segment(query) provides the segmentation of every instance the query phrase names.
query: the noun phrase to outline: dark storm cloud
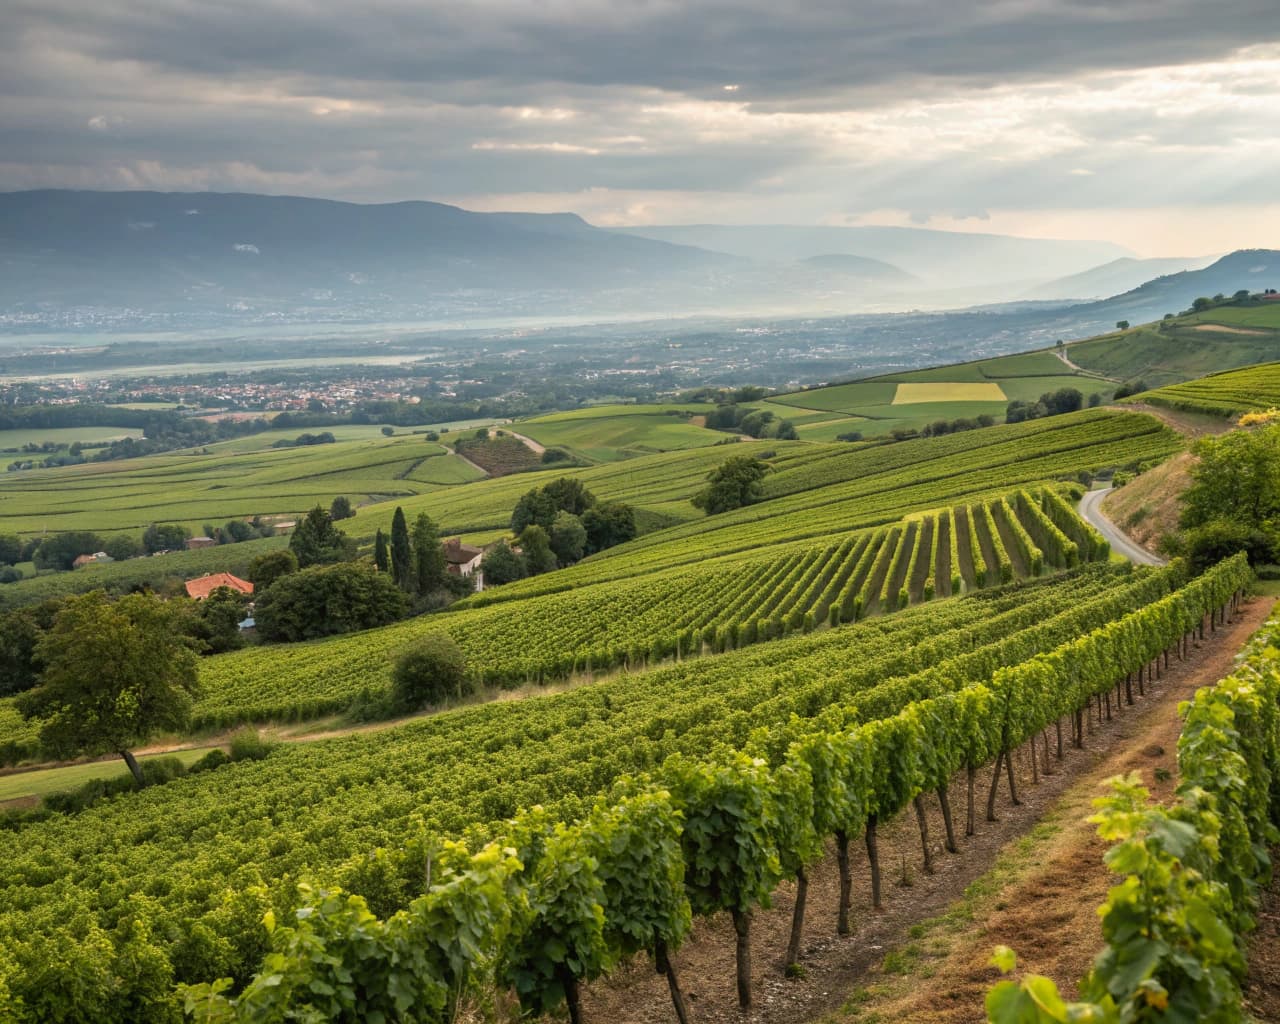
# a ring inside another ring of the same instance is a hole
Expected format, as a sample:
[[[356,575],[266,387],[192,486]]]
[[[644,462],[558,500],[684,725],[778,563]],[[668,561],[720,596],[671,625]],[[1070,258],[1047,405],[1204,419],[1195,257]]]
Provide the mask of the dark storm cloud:
[[[1250,73],[1197,70],[1273,39],[1274,0],[1110,0],[778,2],[774,0],[512,0],[444,5],[382,0],[357,5],[315,0],[143,0],[8,0],[0,24],[0,188],[61,186],[288,191],[355,199],[454,198],[484,206],[512,202],[571,207],[581,195],[589,209],[614,220],[671,214],[710,220],[722,196],[750,219],[813,219],[892,207],[918,215],[981,216],[994,208],[1246,201],[1280,166],[1266,126],[1280,92],[1280,51],[1268,51]],[[1145,82],[1142,69],[1169,68],[1168,81]],[[674,206],[653,207],[644,194],[669,195]]]
[[[1124,68],[1202,60],[1254,42],[1276,13],[1273,0],[1239,0],[1213,4],[1197,0],[1016,0],[970,4],[948,0],[823,0],[786,4],[760,0],[637,2],[579,0],[436,4],[376,2],[368,4],[189,0],[135,0],[124,5],[80,0],[43,0],[10,5],[10,41],[38,32],[103,60],[123,60],[199,74],[287,74],[360,84],[413,83],[453,88],[459,98],[511,99],[511,90],[555,83],[589,87],[623,85],[717,95],[724,84],[740,83],[754,102],[822,103],[833,96],[917,77],[957,78],[969,82],[1006,81],[1015,76],[1046,77],[1096,68]]]

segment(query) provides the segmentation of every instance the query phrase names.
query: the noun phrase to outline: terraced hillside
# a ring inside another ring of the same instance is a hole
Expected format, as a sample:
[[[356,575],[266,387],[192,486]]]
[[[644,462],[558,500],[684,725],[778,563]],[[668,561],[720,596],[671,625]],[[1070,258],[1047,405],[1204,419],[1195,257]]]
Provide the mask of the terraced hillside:
[[[1134,396],[1130,401],[1147,403],[1172,409],[1226,418],[1235,418],[1245,413],[1280,408],[1280,361],[1217,373],[1207,377],[1168,386]],[[1276,345],[1275,354],[1280,354],[1280,333]]]

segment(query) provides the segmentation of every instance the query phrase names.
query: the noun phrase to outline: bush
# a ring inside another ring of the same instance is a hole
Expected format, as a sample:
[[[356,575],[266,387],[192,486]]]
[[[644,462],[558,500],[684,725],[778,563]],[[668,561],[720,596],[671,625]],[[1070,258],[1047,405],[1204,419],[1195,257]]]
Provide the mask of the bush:
[[[393,671],[393,693],[397,704],[404,710],[413,710],[451,698],[461,697],[472,691],[472,686],[467,674],[465,656],[454,640],[445,633],[433,633],[424,637],[397,657]]]
[[[225,751],[220,748],[213,748],[189,767],[188,774],[195,774],[216,769],[228,763],[232,760]]]
[[[230,745],[230,761],[255,760],[264,759],[270,752],[274,744],[261,737],[256,728],[249,726],[244,726],[231,736]]]
[[[1265,531],[1252,528],[1247,524],[1227,519],[1216,519],[1186,531],[1181,540],[1180,553],[1186,556],[1193,572],[1199,574],[1220,561],[1241,551],[1246,552],[1251,566],[1275,562],[1280,546],[1275,537]]]

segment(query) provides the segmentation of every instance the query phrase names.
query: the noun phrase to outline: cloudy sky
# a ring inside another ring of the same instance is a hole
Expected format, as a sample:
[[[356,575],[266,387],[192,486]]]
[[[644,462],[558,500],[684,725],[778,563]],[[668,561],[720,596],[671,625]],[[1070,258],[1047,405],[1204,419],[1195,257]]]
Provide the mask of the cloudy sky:
[[[573,210],[597,224],[698,223],[895,224],[1116,241],[1144,255],[1200,255],[1245,246],[1280,247],[1280,19],[1275,0],[665,0],[192,0],[0,0],[0,191],[45,186],[263,191],[369,201],[432,198],[476,209]]]

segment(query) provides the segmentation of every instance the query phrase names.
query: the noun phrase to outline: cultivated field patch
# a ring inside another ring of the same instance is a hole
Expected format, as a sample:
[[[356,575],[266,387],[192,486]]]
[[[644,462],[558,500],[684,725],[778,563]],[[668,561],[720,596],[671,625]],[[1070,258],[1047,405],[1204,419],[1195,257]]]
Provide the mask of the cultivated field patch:
[[[999,382],[913,382],[897,384],[892,404],[897,405],[942,402],[1002,402],[1007,399]]]

